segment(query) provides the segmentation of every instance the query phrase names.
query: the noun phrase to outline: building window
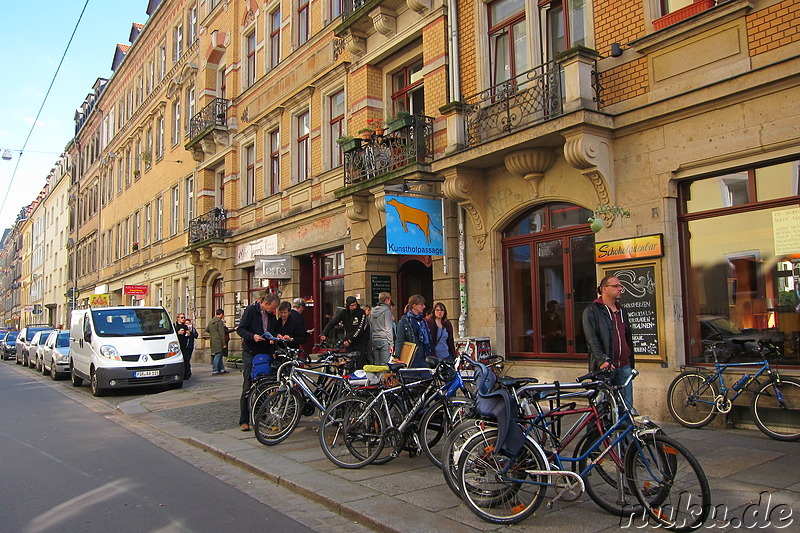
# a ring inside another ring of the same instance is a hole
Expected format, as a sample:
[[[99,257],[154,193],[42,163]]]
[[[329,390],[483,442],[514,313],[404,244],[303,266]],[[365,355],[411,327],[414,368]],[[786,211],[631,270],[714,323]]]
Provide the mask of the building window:
[[[162,240],[163,236],[163,196],[159,196],[156,201],[155,223],[154,230],[154,241],[158,241]]]
[[[245,176],[245,181],[243,191],[244,196],[243,201],[243,205],[248,205],[254,203],[255,170],[255,145],[251,144],[245,148],[245,167],[246,171]]]
[[[187,42],[188,46],[191,46],[197,38],[197,6],[194,6],[189,9],[187,16]]]
[[[665,15],[669,14],[686,7],[696,2],[696,0],[660,0],[660,7],[661,11],[660,14]]]
[[[194,86],[191,86],[186,89],[186,106],[187,108],[186,112],[184,129],[186,136],[190,132],[191,120],[196,113],[195,90]]]
[[[142,74],[136,78],[136,107],[138,108],[141,104],[143,100],[144,94],[144,80]]]
[[[281,59],[281,44],[280,40],[281,28],[281,12],[279,8],[270,14],[270,68],[275,68],[279,63]]]
[[[140,242],[140,232],[141,216],[141,212],[137,210],[134,215],[133,221],[132,234],[132,248],[138,249]]]
[[[273,293],[280,288],[280,281],[278,280],[272,281],[255,278],[255,269],[250,267],[247,271],[247,290],[248,302],[251,304],[259,300],[259,293],[262,291]]]
[[[310,34],[309,2],[310,0],[298,0],[297,14],[298,44],[301,45],[308,41]]]
[[[337,314],[338,310],[344,303],[344,251],[337,251],[321,255],[319,259],[319,292],[321,296],[320,309],[321,324],[327,325],[333,317]]]
[[[158,55],[158,59],[159,63],[158,67],[159,81],[163,80],[166,75],[167,63],[167,48],[166,41],[162,41],[159,48]]]
[[[331,20],[338,18],[342,13],[342,0],[330,0],[330,4]]]
[[[270,195],[278,193],[280,189],[280,139],[279,130],[275,130],[269,133],[270,159],[270,182],[268,194]]]
[[[163,115],[160,115],[157,120],[156,143],[156,159],[161,159],[164,154],[164,140],[165,130],[164,119]]]
[[[588,46],[587,41],[588,24],[587,17],[591,12],[587,7],[587,0],[553,0],[542,5],[542,18],[546,24],[546,36],[547,56],[548,60],[554,59],[559,53],[578,45]]]
[[[529,68],[526,17],[524,0],[497,0],[488,5],[489,29],[489,44],[492,85],[496,85],[512,79],[528,70]]]
[[[392,74],[392,95],[391,95],[394,113],[407,112],[413,114],[424,114],[424,97],[422,68],[423,66],[422,61],[417,61]]]
[[[339,166],[343,164],[343,155],[342,150],[337,140],[344,135],[344,127],[345,105],[344,90],[340,90],[329,97],[329,114],[330,118],[329,125],[329,152],[331,156],[331,168]]]
[[[172,236],[176,235],[179,229],[179,222],[180,212],[179,208],[180,200],[180,187],[176,185],[172,190],[172,204],[170,226],[170,235]]]
[[[141,138],[137,137],[135,144],[135,150],[133,154],[134,176],[135,179],[138,179],[141,171],[141,153],[142,147],[141,142]]]
[[[680,216],[686,299],[687,363],[709,363],[714,361],[704,353],[704,343],[722,340],[720,358],[726,362],[758,359],[749,346],[735,341],[747,339],[767,339],[778,347],[778,353],[770,357],[771,362],[800,365],[800,337],[797,333],[797,314],[800,307],[800,246],[788,236],[794,232],[800,209],[800,159],[765,166],[740,169],[719,175],[680,183],[679,192]]]
[[[125,167],[125,176],[126,188],[129,188],[131,184],[132,168],[132,164],[131,157],[132,155],[129,147],[125,152],[125,157],[124,161]]]
[[[187,178],[185,183],[186,203],[186,222],[185,226],[188,226],[189,221],[193,220],[195,216],[194,211],[194,188],[193,177]]]
[[[176,63],[179,61],[183,53],[183,26],[184,25],[180,24],[173,29],[173,62]]]
[[[152,165],[153,147],[153,133],[152,128],[148,128],[145,138],[145,150],[143,153],[143,157],[145,164],[145,170],[149,170]]]
[[[123,192],[124,176],[124,162],[120,160],[117,166],[117,195],[119,195]]]
[[[245,36],[246,50],[246,57],[245,88],[252,86],[254,84],[256,77],[256,35],[254,31]]]
[[[224,303],[224,299],[223,278],[219,277],[214,280],[212,287],[212,308],[210,311],[209,316],[216,312],[217,309],[225,309]]]
[[[172,106],[173,123],[172,140],[172,145],[174,146],[178,144],[181,138],[181,108],[180,99],[176,98]]]
[[[586,223],[591,212],[585,208],[565,203],[554,203],[537,207],[518,218],[505,229],[502,240],[504,263],[503,268],[506,306],[512,306],[517,311],[509,316],[506,325],[507,350],[511,357],[558,360],[587,359],[587,346],[582,327],[583,310],[596,298],[596,271],[594,259],[594,236]],[[561,334],[549,327],[554,321],[561,322]],[[558,317],[544,315],[546,311],[555,311]]]
[[[146,246],[150,244],[150,239],[152,230],[151,219],[151,204],[149,203],[144,206],[144,225],[143,242],[143,246]]]
[[[147,68],[147,94],[149,95],[155,87],[155,61],[149,61]]]
[[[296,117],[296,129],[297,133],[296,142],[297,182],[306,181],[309,177],[309,147],[310,125],[310,119],[309,112],[305,111]]]

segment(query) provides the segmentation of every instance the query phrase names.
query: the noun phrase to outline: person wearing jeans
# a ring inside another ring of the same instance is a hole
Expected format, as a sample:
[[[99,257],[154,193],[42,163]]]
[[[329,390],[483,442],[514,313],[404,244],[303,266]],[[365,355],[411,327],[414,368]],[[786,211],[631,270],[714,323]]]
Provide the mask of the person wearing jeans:
[[[394,351],[394,322],[392,310],[392,298],[389,292],[381,292],[378,296],[378,303],[372,310],[369,317],[370,332],[371,338],[371,350],[372,364],[379,365],[384,365],[390,362],[391,356]]]
[[[223,309],[216,309],[215,316],[206,327],[206,331],[210,337],[210,348],[213,356],[212,365],[212,375],[217,375],[227,373],[225,368],[223,359],[227,346],[227,340],[229,337],[229,333],[234,330],[227,328],[224,319],[224,313]]]

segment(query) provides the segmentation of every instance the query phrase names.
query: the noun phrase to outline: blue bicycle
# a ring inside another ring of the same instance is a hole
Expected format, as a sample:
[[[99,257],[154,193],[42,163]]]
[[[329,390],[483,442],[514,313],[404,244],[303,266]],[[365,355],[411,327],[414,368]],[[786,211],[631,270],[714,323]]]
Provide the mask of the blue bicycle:
[[[767,358],[775,347],[763,340],[752,346],[752,351],[761,355],[763,361],[739,363],[720,363],[718,354],[723,353],[724,342],[709,342],[704,352],[714,360],[714,370],[703,367],[682,367],[682,372],[673,380],[668,389],[668,408],[675,420],[685,427],[698,428],[706,426],[715,418],[717,413],[729,413],[733,407],[732,402],[745,392],[753,394],[750,406],[753,420],[758,428],[769,437],[782,441],[800,441],[800,379],[781,377],[777,368],[771,366]],[[729,369],[757,368],[753,375],[745,374],[728,389],[723,376]]]

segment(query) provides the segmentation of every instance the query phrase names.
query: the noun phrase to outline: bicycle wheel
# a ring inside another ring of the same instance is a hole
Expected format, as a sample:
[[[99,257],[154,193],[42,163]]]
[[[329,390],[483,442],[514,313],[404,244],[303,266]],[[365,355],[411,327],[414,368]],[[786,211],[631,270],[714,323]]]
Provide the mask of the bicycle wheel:
[[[384,429],[391,427],[398,427],[402,422],[404,418],[410,410],[410,406],[398,395],[390,394],[385,397],[388,405],[388,414],[382,411],[383,419],[385,423]],[[388,463],[396,457],[395,448],[401,451],[406,442],[406,436],[395,432],[388,435],[383,434],[383,449],[373,460],[370,464],[381,465]]]
[[[467,400],[453,400],[443,399],[430,407],[422,417],[418,434],[421,448],[430,461],[437,467],[442,468],[441,458],[444,442],[448,433],[459,423],[474,416],[474,402]]]
[[[651,519],[668,530],[679,532],[693,531],[701,527],[708,517],[711,509],[711,495],[707,477],[696,459],[684,446],[663,434],[648,434],[629,444],[625,457],[625,468],[628,485]],[[631,511],[631,519],[635,518],[635,511]]]
[[[526,441],[519,453],[512,459],[498,452],[497,448],[497,429],[491,429],[475,433],[464,446],[459,459],[460,488],[463,499],[472,512],[484,520],[496,524],[515,524],[530,516],[539,506],[544,498],[549,480],[547,475],[532,475],[527,472],[533,470],[548,470],[549,466],[541,449],[530,441]]]
[[[482,421],[473,419],[474,420],[466,420],[456,425],[446,437],[442,446],[442,450],[440,458],[443,475],[448,486],[454,494],[461,498],[460,481],[458,470],[459,459],[464,445],[474,434],[486,428],[486,423]],[[495,424],[489,422],[489,428],[496,428]]]
[[[774,379],[765,383],[757,390],[752,399],[751,408],[754,421],[760,430],[771,438],[782,441],[795,441],[800,440],[800,379],[781,377],[779,386]],[[778,400],[777,393],[778,389],[782,397],[783,403]]]
[[[360,397],[348,396],[333,402],[325,412],[318,432],[321,448],[328,459],[339,467],[351,469],[360,468],[372,462],[381,452],[383,448],[382,435],[386,426],[381,413],[370,405],[371,401]]]
[[[250,417],[251,421],[255,422],[259,407],[268,396],[280,388],[281,384],[275,381],[265,382],[267,381],[262,381],[263,382],[254,385],[250,392],[249,398],[250,412]]]
[[[299,423],[303,404],[303,399],[297,391],[284,385],[284,387],[276,390],[262,401],[254,420],[254,428],[256,436],[259,442],[265,445],[275,445],[283,441],[292,433]]]
[[[689,428],[698,428],[703,427],[710,423],[716,416],[715,399],[719,393],[715,382],[707,382],[704,374],[689,372],[680,374],[673,380],[668,389],[668,408],[671,414],[679,424]]]
[[[586,492],[593,501],[604,510],[616,516],[621,516],[636,512],[641,513],[642,509],[637,500],[626,484],[624,472],[624,458],[628,445],[634,437],[629,435],[621,441],[613,452],[605,453],[605,448],[619,436],[623,429],[616,431],[606,440],[604,444],[591,451],[592,446],[599,440],[600,435],[594,428],[583,437],[576,447],[576,457],[588,456],[579,461],[578,472],[584,472],[590,463],[595,465],[583,477]],[[644,426],[648,429],[663,432],[655,422],[647,421]]]

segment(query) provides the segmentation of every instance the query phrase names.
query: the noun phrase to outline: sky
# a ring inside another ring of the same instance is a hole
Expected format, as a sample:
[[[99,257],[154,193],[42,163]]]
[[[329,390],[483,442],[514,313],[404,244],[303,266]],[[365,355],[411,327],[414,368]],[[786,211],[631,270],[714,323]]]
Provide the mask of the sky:
[[[117,43],[128,44],[132,22],[146,23],[148,0],[87,0],[50,0],[15,2],[6,7],[0,27],[0,49],[5,50],[5,82],[0,85],[0,151],[10,150],[12,160],[0,160],[0,232],[13,224],[20,209],[34,200],[45,184],[47,176],[74,135],[74,114],[91,90],[98,77],[110,78],[112,62]],[[20,153],[75,28],[85,4],[85,11],[24,152]]]

